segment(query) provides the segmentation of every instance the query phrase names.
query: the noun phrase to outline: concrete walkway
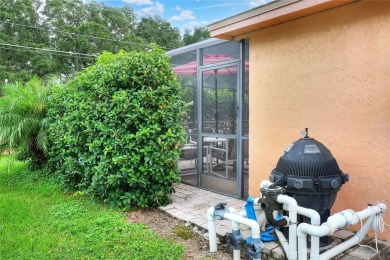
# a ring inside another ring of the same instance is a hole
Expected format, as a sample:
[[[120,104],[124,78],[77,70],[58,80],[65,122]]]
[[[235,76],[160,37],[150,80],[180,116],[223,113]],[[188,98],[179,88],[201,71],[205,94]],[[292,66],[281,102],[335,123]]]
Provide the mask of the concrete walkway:
[[[176,193],[172,194],[172,198],[173,202],[165,207],[160,207],[161,210],[176,218],[189,222],[207,231],[207,222],[206,213],[209,208],[221,202],[227,203],[227,207],[232,207],[239,211],[244,210],[244,205],[245,201],[233,198],[219,194],[183,184],[175,185]],[[370,248],[362,246],[356,246],[337,256],[333,259],[350,260],[372,259],[379,260],[390,260],[390,243],[378,241],[378,247],[382,254],[379,254]],[[286,259],[283,249],[275,242],[266,242],[263,250],[264,258],[273,259]],[[334,242],[328,248],[333,247],[337,244],[353,236],[354,232],[347,230],[338,230],[332,237]],[[231,232],[231,222],[226,220],[216,220],[216,227],[218,236],[225,236],[227,232]],[[375,247],[375,240],[368,238],[361,244],[367,244],[372,247]],[[250,236],[250,230],[245,227],[242,231],[245,238]]]

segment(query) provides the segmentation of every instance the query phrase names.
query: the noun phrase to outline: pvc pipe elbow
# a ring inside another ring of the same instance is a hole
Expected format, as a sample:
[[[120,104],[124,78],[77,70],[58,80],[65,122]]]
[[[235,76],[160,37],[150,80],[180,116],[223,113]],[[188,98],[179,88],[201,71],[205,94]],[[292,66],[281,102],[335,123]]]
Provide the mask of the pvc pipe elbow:
[[[321,222],[320,216],[318,212],[312,209],[310,209],[298,206],[298,211],[297,209],[298,214],[305,216],[311,219],[311,224],[314,225],[318,226],[322,223]]]
[[[235,208],[229,207],[228,209],[230,213],[232,213],[238,215],[242,217],[247,217],[247,214],[245,210],[243,211],[238,212]]]
[[[277,201],[280,203],[287,204],[287,206],[286,210],[288,210],[290,212],[297,212],[298,206],[298,205],[295,199],[289,196],[281,194],[277,196]]]
[[[242,211],[238,213],[239,215],[243,217],[247,217],[247,215],[246,211]]]
[[[207,220],[211,221],[215,221],[214,212],[215,208],[213,207],[212,207],[208,209],[207,214]]]
[[[255,199],[254,197],[253,204],[258,205],[260,205],[261,201],[260,203],[261,198],[256,197]]]
[[[303,238],[307,236],[307,230],[310,225],[306,223],[302,223],[298,225],[297,230],[297,237]]]
[[[309,225],[309,227],[307,229],[307,234],[317,237],[322,237],[333,234],[334,232],[332,228],[326,223],[324,223],[320,226],[315,226]]]
[[[233,221],[239,224],[242,224],[247,226],[251,228],[252,236],[253,238],[257,238],[260,237],[260,231],[259,224],[254,220],[241,217],[241,216],[230,213],[225,213],[224,217],[225,219]]]
[[[229,206],[228,211],[233,214],[239,215],[238,211],[234,208],[230,207]]]
[[[307,236],[308,235],[314,236],[317,237],[321,237],[332,234],[331,233],[331,229],[332,230],[328,225],[327,223],[324,223],[320,226],[314,226],[306,223],[302,223],[298,225],[297,232],[297,236],[302,238]]]
[[[380,214],[381,213],[386,213],[387,211],[387,206],[383,203],[379,203],[375,206],[378,206],[381,210]]]

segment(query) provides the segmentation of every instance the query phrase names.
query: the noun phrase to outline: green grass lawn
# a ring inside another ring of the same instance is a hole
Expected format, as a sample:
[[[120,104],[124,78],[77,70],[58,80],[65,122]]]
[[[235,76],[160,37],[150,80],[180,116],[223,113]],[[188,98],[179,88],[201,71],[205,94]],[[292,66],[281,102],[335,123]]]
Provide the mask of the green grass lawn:
[[[18,162],[14,163],[11,172],[7,172],[7,164],[5,158],[0,157],[0,259],[180,259],[183,252],[182,246],[160,238],[143,224],[126,224],[124,215],[109,208],[99,204],[81,195],[65,195],[60,186],[52,179],[44,177],[38,173],[32,173],[28,171],[25,164]]]

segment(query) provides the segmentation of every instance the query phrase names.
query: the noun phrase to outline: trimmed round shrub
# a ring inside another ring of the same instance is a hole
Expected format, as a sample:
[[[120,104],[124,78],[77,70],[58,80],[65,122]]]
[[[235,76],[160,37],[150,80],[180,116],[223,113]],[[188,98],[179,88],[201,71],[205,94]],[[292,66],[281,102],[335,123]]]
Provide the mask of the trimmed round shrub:
[[[50,143],[49,166],[59,174],[65,183],[121,208],[138,207],[155,207],[169,203],[168,195],[174,191],[172,184],[179,181],[177,162],[179,155],[179,149],[185,141],[185,131],[183,125],[185,114],[185,103],[180,97],[180,86],[167,58],[159,48],[154,48],[148,52],[119,52],[118,54],[104,53],[98,57],[97,64],[87,68],[66,85],[56,89],[49,112],[50,124],[49,137]]]

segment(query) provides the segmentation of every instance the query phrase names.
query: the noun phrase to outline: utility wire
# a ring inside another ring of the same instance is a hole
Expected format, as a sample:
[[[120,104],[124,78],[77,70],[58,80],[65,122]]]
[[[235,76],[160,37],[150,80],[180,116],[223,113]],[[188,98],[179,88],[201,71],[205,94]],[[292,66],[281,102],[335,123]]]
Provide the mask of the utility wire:
[[[35,50],[44,51],[50,53],[52,52],[57,53],[63,53],[67,54],[71,56],[74,55],[78,55],[88,57],[92,57],[96,58],[96,55],[87,54],[75,52],[68,51],[70,52],[64,51],[62,51],[53,49],[39,48],[24,46],[20,45],[16,45],[4,43],[0,43],[0,45],[11,47],[21,48]]]
[[[49,52],[45,52],[45,54],[59,56],[65,57],[82,58],[87,59],[91,59],[92,57],[77,56],[68,54],[60,54],[53,52],[55,53]],[[0,45],[0,49],[12,50],[19,51],[35,52],[38,50],[25,49],[19,48],[5,47],[1,47]]]
[[[18,26],[30,28],[33,28],[41,30],[47,30],[54,31],[71,35],[77,36],[81,36],[89,38],[104,40],[115,42],[123,43],[140,46],[146,46],[143,44],[137,43],[119,40],[117,40],[106,38],[88,35],[81,34],[69,32],[51,28],[44,27],[40,27],[27,25],[16,23],[11,22],[7,21],[1,21],[0,23],[4,23]],[[162,46],[160,47],[167,51],[174,49]]]
[[[134,43],[125,41],[117,40],[106,38],[94,36],[86,35],[75,33],[68,32],[56,29],[43,27],[39,27],[26,25],[22,24],[14,23],[6,21],[0,22],[2,23],[11,24],[13,25],[25,27],[38,29],[42,30],[46,30],[55,31],[67,34],[78,36],[82,36],[90,38],[105,40],[116,42],[127,43],[135,45],[142,45],[143,47],[143,44]]]

